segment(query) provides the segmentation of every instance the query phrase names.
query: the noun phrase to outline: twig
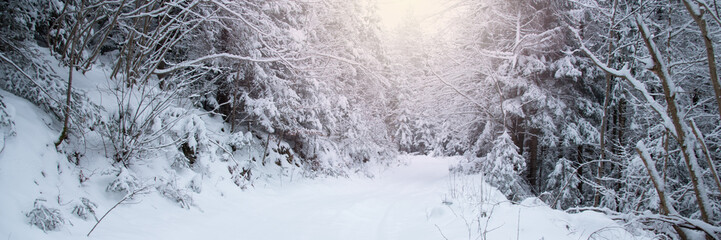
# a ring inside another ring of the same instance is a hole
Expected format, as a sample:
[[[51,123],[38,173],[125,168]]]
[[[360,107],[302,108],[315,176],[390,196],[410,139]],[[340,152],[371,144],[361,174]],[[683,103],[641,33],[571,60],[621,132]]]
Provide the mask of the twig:
[[[517,229],[516,240],[517,240],[521,239],[519,238],[520,234],[520,222],[521,208],[519,208],[518,211],[517,225]]]
[[[236,163],[240,163],[234,158],[233,153],[233,152],[220,145],[219,143],[211,139],[209,139],[209,143],[210,142],[214,144],[221,149],[230,156],[231,160],[232,160]]]
[[[448,239],[443,233],[440,227],[436,224],[434,224],[435,226],[438,230],[441,235],[444,239],[448,240]]]
[[[488,215],[488,217],[486,220],[482,234],[482,239],[486,240],[487,238],[487,233],[495,230],[503,226],[503,224],[499,226],[492,229],[488,230],[488,226],[492,217],[496,206],[501,203],[496,203],[492,205],[490,212]]]
[[[7,136],[3,136],[3,140],[2,143],[3,145],[1,149],[0,147],[0,153],[4,152],[5,147],[6,147]]]
[[[136,190],[129,194],[124,197],[106,212],[96,223],[86,236],[89,237],[90,235],[102,220],[114,209],[122,203],[127,200],[132,198],[135,195],[147,189],[149,187],[147,186]]]

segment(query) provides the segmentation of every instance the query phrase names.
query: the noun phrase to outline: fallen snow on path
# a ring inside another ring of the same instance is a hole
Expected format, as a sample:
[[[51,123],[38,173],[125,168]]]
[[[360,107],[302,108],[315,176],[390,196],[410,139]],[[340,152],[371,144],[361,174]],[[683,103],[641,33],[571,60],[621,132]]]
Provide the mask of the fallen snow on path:
[[[52,145],[59,129],[51,124],[51,118],[31,104],[6,92],[1,92],[16,121],[17,136],[7,141],[7,146],[0,156],[0,239],[173,239],[311,239],[315,240],[392,239],[422,240],[429,239],[643,239],[632,235],[603,215],[589,212],[577,214],[570,214],[552,209],[532,199],[516,204],[509,203],[499,193],[482,182],[479,176],[449,176],[448,167],[460,159],[422,156],[403,156],[404,165],[376,171],[375,178],[356,177],[344,178],[292,179],[287,177],[256,184],[254,188],[242,191],[228,180],[211,176],[203,181],[203,192],[193,194],[194,206],[187,210],[153,192],[142,195],[110,212],[89,238],[85,236],[96,222],[65,214],[66,223],[60,230],[46,233],[27,223],[25,215],[33,206],[34,198],[44,198],[48,206],[68,211],[72,202],[83,196],[88,196],[98,204],[97,213],[98,218],[119,200],[106,195],[102,186],[84,186],[78,182],[76,171]]]

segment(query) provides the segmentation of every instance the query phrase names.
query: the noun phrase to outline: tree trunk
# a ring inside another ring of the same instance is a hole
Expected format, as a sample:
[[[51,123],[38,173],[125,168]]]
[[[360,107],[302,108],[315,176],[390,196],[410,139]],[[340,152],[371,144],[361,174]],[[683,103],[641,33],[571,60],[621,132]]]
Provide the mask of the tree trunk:
[[[645,146],[643,142],[639,142],[635,150],[639,155],[646,168],[652,182],[657,193],[659,200],[660,213],[666,216],[670,214],[674,215],[678,215],[678,213],[672,205],[670,205],[671,202],[665,194],[665,183],[663,179],[661,179],[656,169],[655,162],[647,151]],[[673,225],[674,230],[678,233],[679,237],[684,240],[688,238],[685,233],[678,225]]]
[[[68,138],[68,134],[70,125],[69,123],[70,119],[70,113],[72,97],[72,91],[73,69],[73,62],[71,59],[71,64],[69,64],[68,84],[67,88],[66,97],[66,103],[64,107],[64,115],[63,128],[57,142],[55,142],[56,149],[62,142]]]
[[[613,75],[607,72],[605,75],[605,90],[602,121],[600,132],[600,154],[599,161],[595,183],[600,187],[601,183],[601,179],[603,176],[604,163],[606,156],[605,135],[608,123],[608,108],[610,101],[611,82],[613,78]],[[613,0],[612,13],[608,35],[608,43],[607,65],[611,67],[611,63],[613,48],[613,42],[614,36],[613,31],[613,27],[615,20],[617,0]],[[600,193],[596,189],[594,197],[594,207],[598,207],[600,203]]]
[[[538,139],[537,134],[538,136],[538,130],[532,128],[530,137],[528,141],[528,149],[529,153],[528,160],[527,180],[535,192],[540,192],[540,188],[538,182],[538,174],[537,176],[538,168]]]
[[[707,55],[707,63],[709,68],[710,80],[712,84],[714,91],[720,119],[721,119],[721,79],[719,79],[716,66],[716,61],[714,52],[713,41],[710,36],[708,30],[706,22],[703,18],[704,10],[695,3],[688,0],[684,0],[683,2],[687,10],[697,24],[700,30],[702,38],[704,42]]]
[[[238,101],[240,93],[239,92],[240,90],[239,83],[241,80],[240,75],[241,71],[241,64],[239,64],[238,67],[235,79],[233,81],[230,95],[234,96],[233,97],[232,102],[232,106],[231,111],[228,115],[228,119],[227,120],[229,123],[231,127],[230,129],[230,133],[234,133],[236,124],[238,105],[241,103]]]
[[[577,152],[576,158],[576,162],[582,167],[579,167],[577,171],[580,178],[581,176],[581,179],[584,175],[584,156],[583,158],[584,147],[581,143],[576,146],[576,154]],[[580,193],[585,195],[584,193],[583,186],[586,184],[582,183],[581,182],[578,186],[579,190]],[[589,174],[592,175],[592,172]]]
[[[676,133],[675,137],[678,142],[689,173],[693,188],[701,215],[701,219],[705,222],[710,223],[713,216],[707,205],[709,201],[705,188],[704,180],[702,176],[703,173],[697,161],[697,157],[695,151],[695,142],[688,133],[689,128],[681,118],[676,100],[676,89],[670,77],[665,61],[662,60],[660,52],[653,41],[650,31],[641,18],[638,16],[636,20],[644,42],[650,54],[654,64],[651,70],[660,80],[667,105],[667,112],[670,116],[674,129]]]

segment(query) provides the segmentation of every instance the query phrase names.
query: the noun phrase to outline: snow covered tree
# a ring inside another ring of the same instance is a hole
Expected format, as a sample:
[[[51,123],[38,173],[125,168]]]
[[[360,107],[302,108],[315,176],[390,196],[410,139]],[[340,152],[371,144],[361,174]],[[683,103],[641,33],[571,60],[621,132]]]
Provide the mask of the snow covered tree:
[[[553,170],[548,176],[549,179],[547,183],[546,189],[552,189],[546,200],[553,204],[555,208],[563,209],[580,205],[582,203],[584,196],[582,192],[580,192],[578,187],[582,180],[579,177],[573,162],[565,158],[562,158],[557,161]]]
[[[518,153],[518,148],[513,142],[507,131],[505,131],[493,141],[493,147],[489,153],[479,161],[480,167],[487,177],[487,181],[495,186],[506,195],[520,197],[526,192],[523,188],[524,184],[520,173],[524,171],[526,167],[525,159]]]
[[[411,152],[413,148],[413,133],[411,129],[412,122],[409,118],[409,114],[408,110],[403,110],[397,117],[394,128],[396,129],[394,136],[401,151]]]
[[[594,64],[607,73],[620,79],[629,103],[639,118],[631,118],[636,128],[647,130],[639,137],[626,135],[614,143],[627,149],[632,148],[643,161],[648,172],[625,171],[631,174],[649,174],[653,182],[661,205],[644,206],[665,215],[678,210],[681,218],[696,218],[710,224],[717,220],[717,208],[710,193],[721,189],[715,170],[715,163],[704,136],[715,135],[716,126],[701,127],[716,119],[715,95],[710,75],[714,72],[713,54],[705,54],[716,37],[701,30],[707,22],[696,17],[705,3],[701,1],[691,1],[663,3],[652,2],[630,3],[623,1],[614,2],[608,9],[613,13],[619,14],[620,23],[609,25],[607,31],[618,33],[617,48],[594,45],[593,37],[589,37],[577,26],[575,32],[583,53],[591,57]],[[689,201],[677,199],[681,193],[671,190],[681,188],[692,191],[695,198]],[[658,169],[655,163],[658,158],[664,159],[663,178],[657,177]],[[678,237],[687,238],[687,228],[674,225]],[[618,58],[604,51],[613,52],[625,51],[633,57]],[[631,191],[632,185],[621,186],[617,184],[613,192]],[[630,208],[634,201],[626,202],[622,199],[620,209]],[[594,14],[603,7],[587,11]],[[627,154],[620,157],[629,158],[635,154]],[[710,237],[716,233],[705,231]],[[685,9],[686,11],[672,11],[672,9]],[[591,4],[603,6],[599,1]]]
[[[427,64],[435,90],[431,99],[442,103],[434,115],[446,121],[453,121],[451,137],[438,145],[459,146],[467,156],[483,157],[489,155],[496,142],[496,133],[505,130],[527,166],[520,173],[530,186],[525,194],[546,192],[548,174],[553,171],[558,158],[564,157],[582,163],[591,161],[597,151],[598,131],[595,126],[600,125],[602,90],[597,84],[602,78],[597,70],[589,71],[583,68],[591,65],[587,59],[573,53],[572,32],[567,30],[566,18],[573,13],[569,2],[548,0],[527,2],[500,1],[479,3],[473,2],[462,2],[452,5],[457,9],[455,24],[449,27],[454,40],[449,47],[434,51],[433,55],[439,55]],[[592,173],[588,164],[579,164],[585,168],[578,172],[587,177]],[[591,191],[590,187],[579,186],[583,192]]]

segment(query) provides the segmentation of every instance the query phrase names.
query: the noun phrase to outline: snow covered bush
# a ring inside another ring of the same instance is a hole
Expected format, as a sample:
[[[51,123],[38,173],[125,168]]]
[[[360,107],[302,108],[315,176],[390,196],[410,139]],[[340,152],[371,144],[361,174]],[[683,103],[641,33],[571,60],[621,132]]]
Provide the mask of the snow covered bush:
[[[163,90],[147,85],[125,87],[125,83],[115,82],[114,90],[110,90],[123,103],[119,103],[117,111],[111,114],[110,118],[102,124],[103,128],[102,134],[110,143],[112,150],[111,154],[116,161],[127,166],[144,154],[155,152],[161,149],[175,147],[182,156],[178,156],[171,159],[179,166],[192,166],[198,157],[198,153],[209,144],[204,121],[199,116],[180,106],[176,105],[175,101],[181,99],[176,92],[183,89]],[[140,102],[141,106],[134,106],[135,102]]]
[[[490,152],[483,157],[467,156],[470,161],[461,164],[452,168],[451,171],[459,171],[467,173],[474,173],[483,172],[487,182],[495,187],[505,195],[511,198],[519,198],[528,195],[530,192],[526,184],[519,174],[524,171],[526,166],[524,158],[518,152],[518,148],[513,142],[508,132],[505,131],[493,141],[493,146]]]
[[[196,114],[191,113],[184,109],[173,107],[167,110],[153,121],[153,126],[151,131],[156,132],[160,136],[153,147],[162,146],[169,146],[166,150],[172,153],[172,166],[176,168],[188,168],[197,166],[197,162],[202,156],[214,154],[215,145],[211,145],[211,140],[208,134],[205,121]]]
[[[41,229],[46,232],[51,231],[59,230],[63,225],[65,221],[62,215],[61,211],[55,208],[47,208],[43,203],[47,200],[41,199],[36,199],[32,210],[25,215],[28,219],[29,223]]]
[[[227,141],[228,145],[230,145],[232,151],[235,151],[240,149],[253,143],[253,137],[251,133],[249,132],[237,132],[230,135],[228,140]]]
[[[181,145],[181,150],[180,150],[171,157],[172,159],[171,167],[177,169],[183,169],[190,168],[192,163],[195,159],[194,153],[190,152],[188,151],[190,150],[185,150],[185,144]],[[188,154],[193,154],[189,157]]]
[[[231,176],[232,177],[230,177],[234,184],[241,188],[241,189],[245,189],[249,186],[252,186],[251,178],[252,176],[252,172],[251,168],[242,167],[237,164],[233,164],[228,166],[228,170]]]
[[[132,194],[141,188],[139,181],[129,170],[123,167],[120,167],[115,170],[117,173],[115,179],[107,186],[106,191],[111,192],[115,192],[122,193],[126,195]]]
[[[96,204],[88,199],[89,198],[81,197],[79,203],[75,203],[75,205],[73,208],[72,213],[80,218],[84,220],[89,220],[87,219],[94,218],[97,222],[97,218],[95,210],[97,208],[97,204]]]
[[[2,147],[0,147],[0,153],[4,148],[5,144],[5,140],[9,137],[15,135],[15,124],[13,120],[13,116],[7,111],[7,107],[3,101],[2,95],[0,97],[0,141],[2,141]]]
[[[201,175],[197,175],[188,183],[187,188],[188,188],[194,192],[197,193],[201,193],[202,189],[202,184]]]
[[[154,89],[144,89],[148,87],[125,87],[123,83],[116,82],[112,92],[120,102],[118,103],[116,111],[110,113],[108,119],[101,123],[102,129],[101,133],[109,142],[112,147],[112,151],[106,153],[112,156],[115,161],[121,163],[127,167],[138,157],[142,154],[160,145],[159,141],[167,127],[157,120],[157,116],[164,112],[169,106],[169,103],[165,103],[159,99],[164,98],[163,94]],[[139,106],[130,105],[136,101],[146,103]],[[135,94],[136,91],[144,93],[140,95]]]
[[[178,126],[182,129],[174,129],[176,134],[178,134],[182,143],[180,149],[188,160],[190,165],[194,164],[197,158],[197,155],[201,149],[205,149],[209,144],[209,140],[205,123],[198,115],[190,114],[187,118],[183,119]]]
[[[189,209],[193,202],[192,197],[183,190],[178,188],[175,180],[167,180],[161,179],[156,187],[156,188],[161,195],[171,200],[176,202],[178,204],[183,208]]]

